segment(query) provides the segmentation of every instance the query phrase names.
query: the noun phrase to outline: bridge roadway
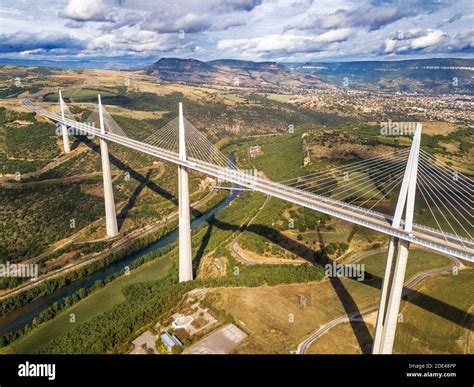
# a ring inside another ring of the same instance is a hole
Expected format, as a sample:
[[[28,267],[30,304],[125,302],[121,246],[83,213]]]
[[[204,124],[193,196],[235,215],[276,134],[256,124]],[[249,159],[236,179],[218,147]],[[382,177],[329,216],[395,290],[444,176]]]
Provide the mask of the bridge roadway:
[[[60,122],[85,134],[96,136],[175,164],[184,166],[188,168],[229,182],[238,184],[244,187],[303,206],[370,229],[423,246],[432,250],[451,255],[467,261],[474,262],[474,244],[472,240],[455,236],[457,235],[443,233],[439,230],[416,224],[413,224],[413,231],[410,233],[402,229],[391,227],[391,221],[392,217],[372,210],[368,210],[357,206],[271,181],[263,178],[249,175],[241,171],[223,167],[204,161],[192,158],[180,161],[179,154],[171,151],[112,133],[101,134],[99,130],[89,125],[68,119],[63,120],[61,116],[50,112],[31,103],[31,96],[21,100],[24,106],[56,122]]]

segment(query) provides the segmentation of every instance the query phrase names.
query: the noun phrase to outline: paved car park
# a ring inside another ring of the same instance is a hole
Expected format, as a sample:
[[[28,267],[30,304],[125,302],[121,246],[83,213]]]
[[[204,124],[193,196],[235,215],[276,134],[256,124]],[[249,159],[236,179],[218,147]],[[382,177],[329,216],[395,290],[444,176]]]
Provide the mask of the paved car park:
[[[247,336],[247,334],[233,324],[229,324],[212,333],[208,336],[191,346],[187,348],[183,351],[183,354],[228,354],[238,346]]]
[[[155,335],[154,335],[149,331],[147,331],[135,339],[132,343],[134,347],[130,354],[146,354],[150,352],[156,354],[157,352],[155,348],[155,343],[157,339]]]

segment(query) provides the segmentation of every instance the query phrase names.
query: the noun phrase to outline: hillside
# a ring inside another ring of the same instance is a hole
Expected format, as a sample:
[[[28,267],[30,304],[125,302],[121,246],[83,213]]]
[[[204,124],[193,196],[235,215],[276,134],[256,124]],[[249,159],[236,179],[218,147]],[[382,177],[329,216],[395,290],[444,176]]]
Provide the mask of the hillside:
[[[182,83],[222,85],[241,87],[284,88],[327,88],[333,85],[374,91],[413,92],[433,94],[465,94],[472,95],[474,91],[474,59],[452,59],[454,58],[393,61],[336,62],[332,63],[322,62],[292,63],[258,62],[228,59],[222,59],[205,62],[194,59],[164,58],[145,68],[146,74],[158,76],[160,81]]]
[[[317,88],[323,86],[318,77],[314,75],[301,72],[294,72],[287,67],[276,62],[259,62],[225,59],[204,62],[193,59],[163,58],[145,69],[147,74],[157,76],[161,81],[181,83],[204,84],[225,85],[239,87],[284,87]]]
[[[470,94],[474,93],[474,59],[438,58],[431,59],[396,61],[372,61],[327,63],[323,62],[291,63],[286,65],[295,71],[318,76],[325,82],[338,85],[343,85],[344,78],[348,77],[349,87],[375,89],[390,91],[411,92]]]

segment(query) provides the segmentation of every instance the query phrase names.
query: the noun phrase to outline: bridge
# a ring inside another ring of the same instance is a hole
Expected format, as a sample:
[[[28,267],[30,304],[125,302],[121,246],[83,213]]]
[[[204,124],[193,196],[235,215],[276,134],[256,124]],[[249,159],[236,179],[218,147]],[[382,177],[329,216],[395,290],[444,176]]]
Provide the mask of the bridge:
[[[193,170],[239,186],[296,204],[385,234],[390,238],[381,298],[376,325],[373,353],[391,353],[393,345],[410,243],[415,243],[437,252],[454,256],[474,263],[474,243],[470,233],[472,229],[472,202],[473,182],[420,148],[422,124],[417,124],[411,147],[388,154],[363,160],[347,165],[281,182],[275,182],[253,173],[239,169],[197,129],[184,116],[181,102],[178,117],[142,141],[129,138],[106,110],[98,95],[98,108],[93,114],[93,118],[83,123],[77,121],[69,110],[59,91],[60,114],[55,114],[34,103],[35,96],[26,97],[21,101],[24,106],[53,121],[60,127],[65,153],[70,152],[69,134],[95,136],[100,142],[103,175],[107,236],[116,236],[118,232],[109,162],[108,143],[112,142],[178,165],[179,203],[179,281],[193,280],[192,266],[188,171]],[[413,221],[416,191],[420,196],[439,228],[418,224]],[[393,215],[381,213],[373,208],[397,188],[399,189],[397,204]],[[99,128],[94,125],[98,116]],[[364,204],[372,205],[368,209]],[[450,232],[444,229],[449,226]]]

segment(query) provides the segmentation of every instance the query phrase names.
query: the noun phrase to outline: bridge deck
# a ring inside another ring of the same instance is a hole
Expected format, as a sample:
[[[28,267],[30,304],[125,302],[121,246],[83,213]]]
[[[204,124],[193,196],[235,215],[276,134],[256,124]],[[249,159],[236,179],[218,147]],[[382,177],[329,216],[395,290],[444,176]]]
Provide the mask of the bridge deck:
[[[102,134],[96,129],[91,126],[67,119],[63,120],[61,116],[47,111],[31,103],[30,98],[26,98],[22,100],[23,105],[44,116],[90,135],[95,136],[179,165],[240,185],[244,187],[276,197],[335,217],[344,220],[423,246],[442,253],[447,254],[469,261],[474,262],[474,241],[444,233],[438,230],[416,224],[412,225],[414,230],[410,233],[402,229],[391,226],[391,216],[359,207],[340,201],[318,195],[299,189],[290,187],[259,177],[249,176],[238,170],[233,170],[217,166],[204,161],[192,158],[185,160],[180,160],[178,153],[170,151],[132,139],[111,133]]]

